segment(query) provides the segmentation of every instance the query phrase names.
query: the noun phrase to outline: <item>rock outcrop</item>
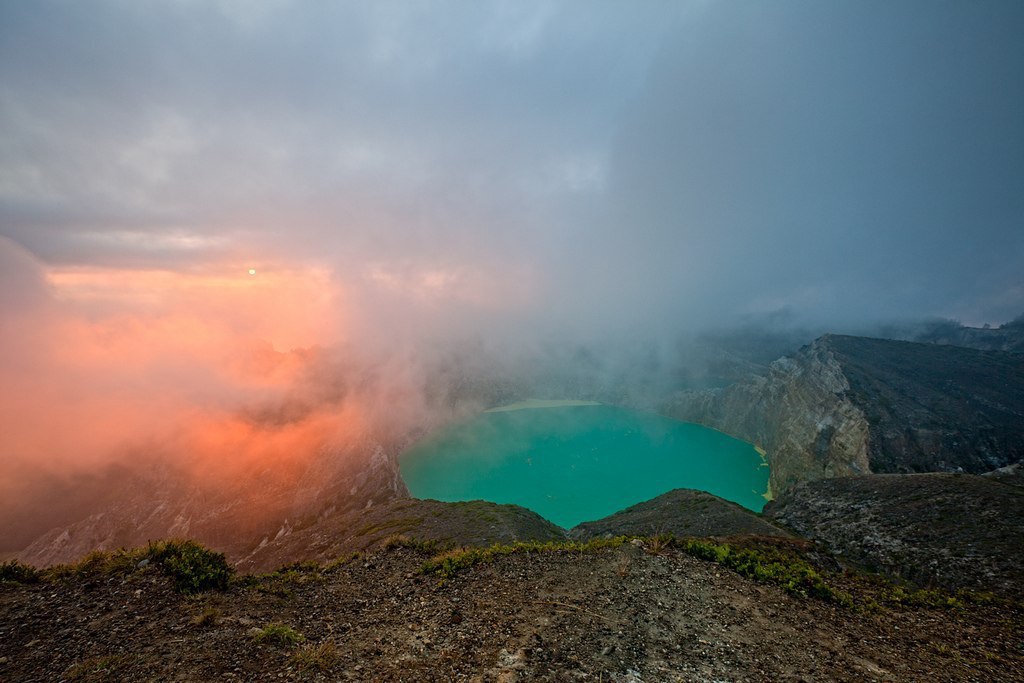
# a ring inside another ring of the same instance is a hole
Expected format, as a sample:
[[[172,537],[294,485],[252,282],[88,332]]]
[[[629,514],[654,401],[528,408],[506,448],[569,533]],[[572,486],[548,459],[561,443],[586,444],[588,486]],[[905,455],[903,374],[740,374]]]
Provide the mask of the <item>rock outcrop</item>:
[[[863,413],[847,396],[850,386],[825,337],[816,341],[792,357],[781,358],[770,365],[766,375],[753,377],[724,389],[680,394],[665,409],[666,415],[706,425],[750,442],[765,450],[771,469],[771,490],[777,493],[801,481],[869,472],[868,451],[869,426]]]
[[[832,335],[825,335],[792,356],[773,361],[766,376],[753,376],[726,389],[678,394],[663,410],[670,416],[707,425],[763,447],[771,469],[772,490],[777,494],[803,481],[880,472],[966,471],[978,474],[1024,459],[1024,357],[1017,354],[936,345]]]

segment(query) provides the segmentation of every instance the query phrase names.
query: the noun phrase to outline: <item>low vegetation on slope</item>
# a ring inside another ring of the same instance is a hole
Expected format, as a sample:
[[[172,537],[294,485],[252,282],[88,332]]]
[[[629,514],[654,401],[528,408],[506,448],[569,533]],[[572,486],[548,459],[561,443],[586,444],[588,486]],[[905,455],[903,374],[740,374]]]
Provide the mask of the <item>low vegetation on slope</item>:
[[[225,590],[234,571],[227,563],[224,555],[209,549],[191,540],[168,540],[151,543],[144,547],[110,552],[94,551],[76,563],[56,566],[42,570],[21,563],[16,560],[0,565],[0,581],[23,583],[35,583],[46,580],[74,580],[99,574],[126,574],[152,566],[158,569],[173,580],[175,588],[180,592],[188,594],[217,589]]]

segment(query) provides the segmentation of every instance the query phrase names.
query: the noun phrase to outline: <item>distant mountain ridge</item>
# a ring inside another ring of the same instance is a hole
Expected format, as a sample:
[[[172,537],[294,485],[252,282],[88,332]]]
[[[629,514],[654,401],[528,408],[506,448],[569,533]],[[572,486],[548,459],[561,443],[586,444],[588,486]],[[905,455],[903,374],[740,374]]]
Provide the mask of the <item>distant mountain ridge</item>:
[[[965,326],[951,321],[931,324],[923,331],[915,335],[911,340],[926,343],[958,346],[983,350],[1005,351],[1015,353],[1024,353],[1024,315],[995,328],[987,327],[980,328]]]

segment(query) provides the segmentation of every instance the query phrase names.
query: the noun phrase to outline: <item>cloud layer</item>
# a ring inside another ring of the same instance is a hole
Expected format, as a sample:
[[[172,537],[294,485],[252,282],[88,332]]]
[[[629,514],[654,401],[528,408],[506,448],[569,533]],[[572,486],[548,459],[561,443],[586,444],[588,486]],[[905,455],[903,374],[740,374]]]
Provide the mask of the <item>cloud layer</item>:
[[[758,319],[846,329],[882,320],[949,315],[970,323],[1003,322],[1024,312],[1024,8],[1019,2],[572,2],[320,3],[265,0],[98,2],[18,2],[0,5],[0,328],[1,495],[13,500],[25,469],[96,465],[141,443],[221,461],[226,452],[278,458],[392,419],[414,424],[428,414],[425,367],[468,348],[517,359],[555,343],[655,342],[653,358],[677,336]]]
[[[711,322],[790,307],[812,318],[947,315],[995,323],[1024,309],[1019,273],[1024,269],[1024,88],[1023,14],[1017,3],[740,4],[703,2],[622,4],[480,3],[266,3],[31,3],[4,7],[0,40],[1,232],[50,263],[180,267],[247,259],[317,264],[351,280],[488,309],[487,297],[512,297],[546,322],[611,320],[607,327],[664,320]]]

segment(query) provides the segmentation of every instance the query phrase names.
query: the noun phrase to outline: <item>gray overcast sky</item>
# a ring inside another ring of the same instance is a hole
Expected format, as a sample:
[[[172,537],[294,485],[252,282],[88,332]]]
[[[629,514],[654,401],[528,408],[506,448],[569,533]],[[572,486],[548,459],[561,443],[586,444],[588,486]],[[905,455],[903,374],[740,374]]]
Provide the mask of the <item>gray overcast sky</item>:
[[[372,298],[372,287],[402,279],[463,278],[464,287],[504,292],[519,282],[526,304],[516,321],[576,329],[708,325],[787,310],[803,321],[843,325],[897,317],[952,316],[972,323],[1005,321],[1024,312],[1024,3],[987,1],[711,2],[290,2],[286,0],[0,2],[0,232],[48,265],[186,269],[217,264],[241,254],[254,262],[317,264]]]

